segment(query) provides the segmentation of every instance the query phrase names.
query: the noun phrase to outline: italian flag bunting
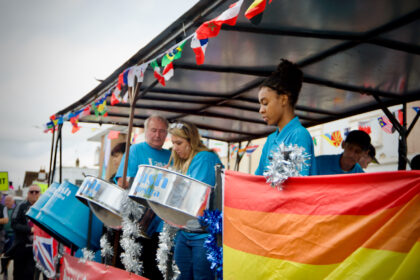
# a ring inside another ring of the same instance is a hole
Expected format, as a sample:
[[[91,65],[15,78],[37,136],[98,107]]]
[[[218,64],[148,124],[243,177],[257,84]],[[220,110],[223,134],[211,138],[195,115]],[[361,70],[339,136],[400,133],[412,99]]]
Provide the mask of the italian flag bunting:
[[[155,60],[149,65],[151,65],[154,71],[154,76],[158,81],[158,82],[164,86],[165,86],[165,80],[163,76],[160,71],[160,68],[156,60]]]

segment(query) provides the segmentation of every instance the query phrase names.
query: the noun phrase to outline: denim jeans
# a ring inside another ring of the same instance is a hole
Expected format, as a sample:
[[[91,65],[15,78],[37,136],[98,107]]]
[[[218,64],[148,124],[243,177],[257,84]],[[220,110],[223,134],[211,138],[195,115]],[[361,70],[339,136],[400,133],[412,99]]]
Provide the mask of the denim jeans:
[[[210,263],[207,259],[206,254],[206,250],[203,246],[205,238],[190,240],[185,235],[180,232],[178,232],[175,243],[175,250],[174,255],[175,261],[181,273],[177,280],[192,280],[190,279],[199,280],[214,280],[214,274],[210,268]]]

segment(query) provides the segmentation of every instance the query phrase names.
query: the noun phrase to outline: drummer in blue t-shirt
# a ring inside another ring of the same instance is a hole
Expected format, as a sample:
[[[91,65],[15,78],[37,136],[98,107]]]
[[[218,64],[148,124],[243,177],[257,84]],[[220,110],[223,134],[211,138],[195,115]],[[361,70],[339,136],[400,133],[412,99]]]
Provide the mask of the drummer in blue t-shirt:
[[[268,167],[270,163],[269,158],[271,151],[283,143],[285,146],[296,145],[305,149],[305,152],[311,157],[306,161],[307,165],[300,171],[301,175],[316,175],[316,165],[312,138],[307,129],[302,126],[297,116],[295,116],[294,109],[297,102],[302,83],[303,75],[302,71],[294,64],[287,60],[282,59],[276,70],[267,78],[263,82],[260,88],[258,95],[260,106],[259,112],[268,125],[274,125],[277,127],[276,131],[269,135],[263,148],[258,168],[255,172],[256,175],[263,175],[264,170]]]
[[[317,164],[318,168],[318,175],[348,174],[353,173],[365,173],[361,167],[358,162],[364,156],[368,155],[371,138],[366,132],[359,130],[354,130],[350,131],[346,138],[342,143],[343,153],[339,154],[329,155],[323,155],[316,157]]]
[[[173,148],[170,161],[172,168],[179,172],[212,186],[214,186],[216,178],[215,171],[215,165],[222,164],[217,154],[208,149],[201,141],[198,130],[193,124],[182,122],[171,124],[169,131],[173,145]],[[214,274],[210,268],[210,264],[206,256],[206,250],[203,245],[208,234],[200,225],[197,220],[192,220],[187,222],[186,229],[179,230],[175,241],[174,259],[181,273],[179,279],[214,279]]]
[[[133,178],[137,175],[138,165],[143,164],[158,166],[163,166],[167,165],[171,154],[169,150],[162,148],[168,133],[168,123],[166,119],[157,115],[151,115],[145,122],[145,142],[132,145],[130,149],[127,170],[127,177]],[[158,270],[156,260],[156,251],[158,247],[158,242],[159,234],[162,230],[163,222],[158,216],[155,216],[147,229],[147,235],[151,237],[151,239],[142,238],[141,242],[143,246],[142,257],[144,272],[142,275],[150,279],[163,279],[162,273]],[[118,184],[122,187],[122,180],[125,157],[125,154],[121,160],[116,176],[118,179]],[[126,188],[129,187],[127,183]],[[149,210],[145,215],[150,212]]]

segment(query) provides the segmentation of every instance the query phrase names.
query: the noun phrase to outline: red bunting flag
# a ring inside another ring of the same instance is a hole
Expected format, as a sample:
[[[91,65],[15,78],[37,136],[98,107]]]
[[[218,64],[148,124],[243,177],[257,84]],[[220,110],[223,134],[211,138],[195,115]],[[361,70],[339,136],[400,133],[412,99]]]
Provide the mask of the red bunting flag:
[[[80,127],[78,125],[78,117],[72,117],[70,120],[70,121],[72,125],[72,133],[75,133],[80,130]]]
[[[257,25],[258,24],[261,22],[263,13],[265,9],[267,0],[255,0],[248,8],[245,13],[245,17],[249,19],[251,22],[252,23]],[[270,0],[270,4],[271,2],[271,0]]]
[[[217,17],[209,21],[204,22],[196,31],[197,39],[202,40],[200,39],[205,39],[218,36],[218,35],[222,25],[225,24],[231,25],[235,25],[236,23],[243,0],[240,0],[235,3],[231,5],[227,10]]]

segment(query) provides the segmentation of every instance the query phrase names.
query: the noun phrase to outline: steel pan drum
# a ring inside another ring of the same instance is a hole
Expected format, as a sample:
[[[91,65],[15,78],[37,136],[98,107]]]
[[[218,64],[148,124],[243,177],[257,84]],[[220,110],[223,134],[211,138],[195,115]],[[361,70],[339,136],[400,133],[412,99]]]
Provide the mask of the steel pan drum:
[[[197,217],[202,215],[204,210],[208,207],[209,198],[212,188],[211,186],[189,177],[163,168],[147,165],[140,165],[137,173],[129,192],[129,197],[138,202],[142,203],[146,200],[152,210],[161,218],[171,225],[181,228],[194,229],[200,228]]]
[[[73,245],[79,248],[88,247],[88,239],[89,215],[90,211],[88,207],[76,199],[75,195],[78,189],[79,188],[65,180],[57,189],[52,196],[41,209],[36,218],[37,222],[42,225],[42,229],[47,229],[46,231],[55,238],[69,247]],[[100,238],[102,234],[102,230],[103,224],[92,214],[90,245],[91,249],[96,250],[100,248]]]
[[[38,223],[35,219],[41,209],[47,202],[52,196],[60,184],[57,182],[53,182],[48,188],[39,198],[29,209],[26,214],[36,225]]]
[[[128,192],[118,186],[92,176],[87,176],[84,180],[76,195],[79,200],[89,206],[95,215],[108,227],[120,230],[122,221],[122,204],[127,195]]]

